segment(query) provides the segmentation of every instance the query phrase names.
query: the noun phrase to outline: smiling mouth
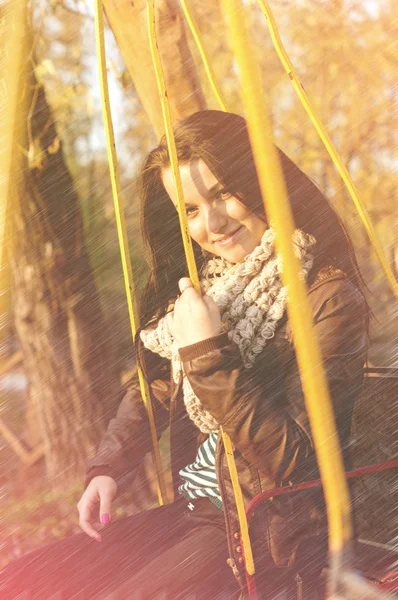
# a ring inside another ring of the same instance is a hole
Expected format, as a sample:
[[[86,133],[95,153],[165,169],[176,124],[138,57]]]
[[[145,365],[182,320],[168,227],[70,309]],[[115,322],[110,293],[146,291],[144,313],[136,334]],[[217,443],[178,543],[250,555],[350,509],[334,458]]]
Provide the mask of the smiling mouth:
[[[240,226],[239,228],[232,233],[228,235],[218,239],[213,242],[215,243],[224,246],[228,245],[233,244],[238,236],[239,236],[243,229],[243,226]]]

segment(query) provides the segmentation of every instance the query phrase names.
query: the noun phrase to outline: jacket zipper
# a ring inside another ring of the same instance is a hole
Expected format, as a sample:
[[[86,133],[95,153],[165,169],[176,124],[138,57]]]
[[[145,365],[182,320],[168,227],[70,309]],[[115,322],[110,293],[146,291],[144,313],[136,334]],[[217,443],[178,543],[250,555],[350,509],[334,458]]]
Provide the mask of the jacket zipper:
[[[231,521],[229,516],[228,503],[224,501],[227,496],[223,483],[223,457],[224,447],[220,433],[217,438],[216,453],[216,473],[224,510],[224,514],[226,525],[227,541],[230,557],[227,561],[227,563],[232,569],[233,573],[241,588],[243,595],[247,587],[246,586],[242,575],[235,562],[233,545],[231,539],[233,534]]]

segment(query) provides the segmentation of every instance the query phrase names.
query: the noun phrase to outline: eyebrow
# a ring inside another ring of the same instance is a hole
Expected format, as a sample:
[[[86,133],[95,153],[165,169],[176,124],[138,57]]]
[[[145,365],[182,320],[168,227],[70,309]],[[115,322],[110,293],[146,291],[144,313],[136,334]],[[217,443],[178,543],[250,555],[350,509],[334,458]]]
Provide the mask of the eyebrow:
[[[223,188],[225,186],[220,182],[219,181],[211,187],[208,192],[209,194],[213,194],[219,187]]]
[[[219,189],[224,189],[225,187],[225,186],[221,181],[217,181],[209,190],[209,195],[214,193],[215,192]]]

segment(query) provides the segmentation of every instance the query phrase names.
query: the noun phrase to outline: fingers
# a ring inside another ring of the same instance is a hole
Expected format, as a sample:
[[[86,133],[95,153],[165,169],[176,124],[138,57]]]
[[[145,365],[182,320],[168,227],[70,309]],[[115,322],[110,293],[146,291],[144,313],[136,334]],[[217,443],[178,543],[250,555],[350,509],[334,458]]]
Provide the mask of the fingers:
[[[90,537],[94,539],[99,542],[101,541],[101,536],[91,522],[92,512],[97,502],[96,500],[92,498],[90,499],[83,496],[81,500],[78,505],[79,517],[79,525],[82,530]]]
[[[181,277],[181,278],[178,283],[178,287],[180,288],[181,295],[187,288],[193,287],[192,281],[188,278],[190,277]]]
[[[219,313],[219,309],[216,303],[212,297],[205,295],[203,296],[203,300],[205,304],[211,313]]]
[[[190,279],[186,277],[182,278],[181,278],[178,283],[181,294],[187,289],[190,288],[194,288],[194,287]]]
[[[218,335],[222,331],[222,327],[220,311],[218,306],[212,297],[206,295],[202,297],[204,302],[208,310],[211,317],[212,322],[214,326],[214,329],[218,331],[218,333],[214,333],[214,335]]]
[[[219,310],[214,300],[197,292],[189,278],[181,278],[179,281],[179,287],[181,291],[181,295],[175,300],[173,316],[168,317],[168,325],[171,333],[179,348],[187,346],[219,334],[221,330],[221,322]]]
[[[101,523],[105,525],[109,523],[111,519],[111,508],[113,497],[110,493],[103,493],[100,498],[100,519]]]
[[[88,536],[100,542],[102,538],[98,531],[105,525],[109,523],[111,518],[111,506],[117,491],[117,483],[112,477],[106,476],[97,476],[92,479],[83,494],[77,506],[79,514],[79,526]],[[96,509],[96,523],[92,523],[94,517],[93,512]],[[98,523],[98,510],[96,507],[99,503],[99,514],[100,518]]]

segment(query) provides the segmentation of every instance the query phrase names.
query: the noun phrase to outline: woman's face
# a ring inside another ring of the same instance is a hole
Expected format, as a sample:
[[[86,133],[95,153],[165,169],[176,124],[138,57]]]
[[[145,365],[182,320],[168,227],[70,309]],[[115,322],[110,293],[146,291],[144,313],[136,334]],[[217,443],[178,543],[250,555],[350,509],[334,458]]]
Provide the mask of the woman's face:
[[[241,262],[259,243],[266,228],[265,222],[252,212],[235,197],[225,191],[222,185],[202,159],[180,166],[180,172],[190,235],[204,250],[221,257],[233,263]],[[162,170],[162,178],[164,186],[172,202],[176,206],[176,195],[171,168]]]

